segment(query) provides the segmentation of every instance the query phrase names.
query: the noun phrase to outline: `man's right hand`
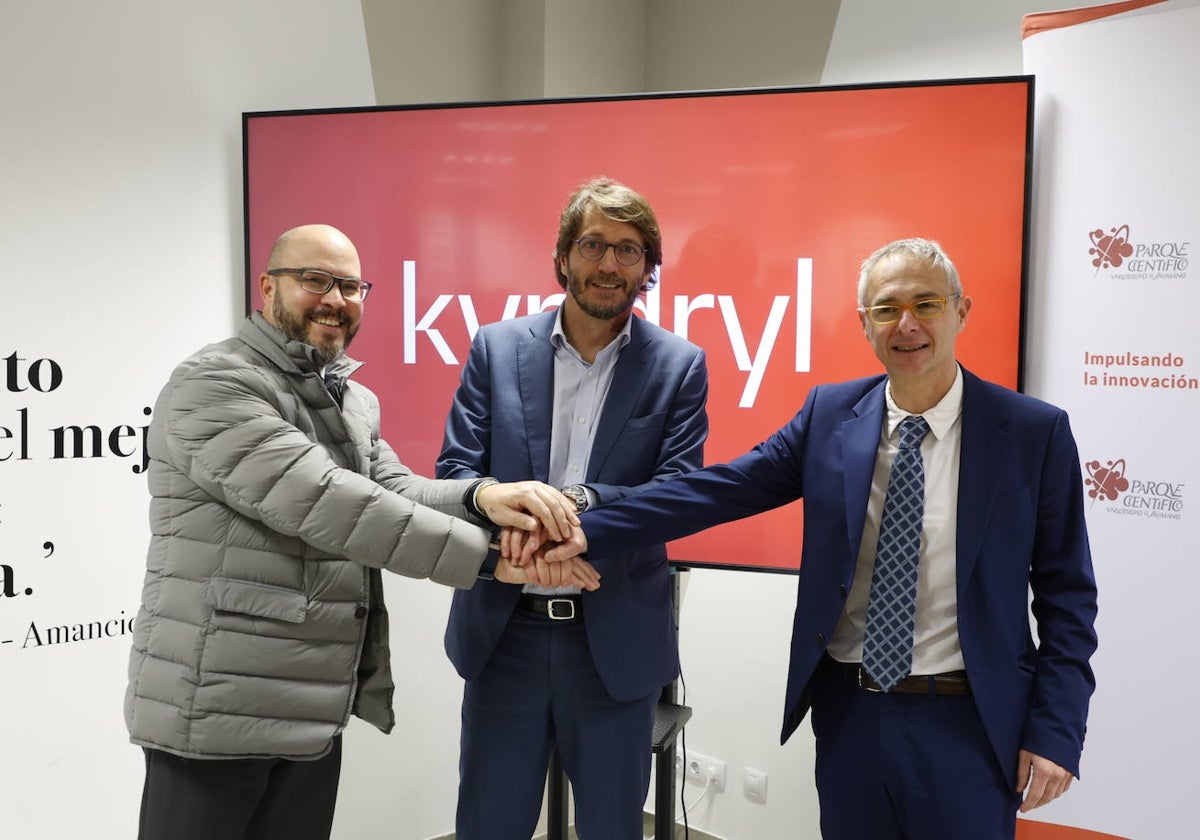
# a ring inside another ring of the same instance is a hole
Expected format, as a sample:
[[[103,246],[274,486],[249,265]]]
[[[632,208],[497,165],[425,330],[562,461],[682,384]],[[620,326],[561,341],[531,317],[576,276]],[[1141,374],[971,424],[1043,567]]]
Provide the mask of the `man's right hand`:
[[[536,557],[524,566],[517,567],[508,559],[501,555],[494,573],[495,578],[503,583],[518,584],[531,584],[544,587],[557,587],[573,586],[583,590],[594,591],[600,587],[600,575],[589,562],[580,557],[575,557],[563,562],[549,563],[543,558]]]
[[[503,529],[500,540],[502,556],[508,559],[512,565],[519,568],[532,564],[539,558],[550,564],[562,563],[586,552],[587,540],[580,528],[574,527],[566,531],[567,539],[561,542],[555,542],[552,536],[541,525],[529,531],[508,527]]]
[[[559,540],[572,528],[578,525],[575,502],[557,489],[542,482],[526,481],[487,484],[476,492],[476,505],[494,524],[531,531],[540,526],[546,529],[552,539]]]
[[[588,549],[588,541],[586,535],[579,526],[571,528],[566,538],[550,548],[533,552],[530,550],[528,541],[524,546],[523,561],[531,554],[542,559],[552,565],[569,561],[586,553]]]

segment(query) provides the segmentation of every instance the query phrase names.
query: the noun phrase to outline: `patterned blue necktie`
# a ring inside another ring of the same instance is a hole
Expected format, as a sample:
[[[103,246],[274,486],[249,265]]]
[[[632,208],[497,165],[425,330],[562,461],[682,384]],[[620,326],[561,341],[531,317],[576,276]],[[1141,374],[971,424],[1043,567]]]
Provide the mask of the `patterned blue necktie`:
[[[930,428],[922,416],[909,416],[900,423],[900,449],[892,465],[881,524],[869,601],[863,650],[862,666],[884,691],[889,691],[911,671],[918,576],[918,565],[924,506],[924,474],[920,446]]]

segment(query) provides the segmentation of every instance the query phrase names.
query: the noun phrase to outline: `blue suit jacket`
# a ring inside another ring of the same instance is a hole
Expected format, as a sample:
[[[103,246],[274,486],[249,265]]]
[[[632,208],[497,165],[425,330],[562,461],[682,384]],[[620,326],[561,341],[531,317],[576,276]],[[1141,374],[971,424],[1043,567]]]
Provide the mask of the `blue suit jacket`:
[[[1053,406],[984,381],[965,371],[957,526],[958,633],[973,694],[994,751],[1007,777],[1015,779],[1018,749],[1025,748],[1077,774],[1093,677],[1088,661],[1095,649],[1096,591],[1086,531],[1079,459],[1066,414]],[[810,708],[813,675],[842,612],[853,579],[885,409],[885,376],[813,388],[799,414],[766,441],[728,464],[710,466],[641,496],[582,516],[590,550],[603,552],[617,542],[672,539],[804,498],[805,510],[802,557],[781,741],[786,741]],[[1032,589],[1039,644],[1031,638],[1028,592]]]
[[[601,506],[702,466],[706,429],[707,370],[702,349],[634,316],[629,344],[621,351],[595,436],[585,483],[595,492]],[[550,340],[556,313],[551,312],[483,326],[474,340],[447,423],[443,449],[437,463],[438,478],[464,478],[491,475],[502,481],[548,479],[553,397],[553,346]],[[678,674],[678,660],[665,547],[661,541],[631,552],[617,540],[611,551],[594,553],[590,559],[602,576],[600,590],[583,593],[583,613],[590,650],[604,685],[616,700],[630,700],[654,693]],[[521,587],[482,580],[471,589],[455,591],[445,641],[447,653],[463,679],[476,678],[488,660],[514,608]]]

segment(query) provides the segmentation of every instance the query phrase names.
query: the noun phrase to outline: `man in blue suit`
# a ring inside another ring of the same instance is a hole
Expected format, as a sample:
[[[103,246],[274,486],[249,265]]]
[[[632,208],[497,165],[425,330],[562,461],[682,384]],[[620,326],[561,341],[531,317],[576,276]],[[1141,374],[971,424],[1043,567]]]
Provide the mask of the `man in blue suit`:
[[[700,467],[707,430],[705,355],[699,348],[631,314],[637,295],[653,287],[662,258],[661,234],[654,212],[642,195],[601,177],[575,191],[562,214],[554,257],[555,274],[566,295],[559,310],[484,326],[474,340],[448,420],[436,474],[444,478],[539,479],[561,488],[580,512],[625,497]],[[517,587],[482,583],[454,598],[446,635],[447,654],[465,681],[456,836],[460,840],[528,840],[536,828],[551,750],[556,748],[574,790],[576,830],[581,840],[641,840],[642,811],[649,784],[654,710],[662,687],[678,675],[678,658],[665,545],[651,541],[634,551],[619,545],[590,557],[603,582],[596,592],[552,585]],[[554,585],[557,565],[542,564],[530,577]]]
[[[816,778],[826,840],[1012,840],[1017,815],[1059,797],[1077,776],[1089,700],[1095,686],[1089,660],[1095,649],[1096,591],[1086,531],[1078,453],[1064,411],[977,378],[956,363],[955,343],[971,308],[953,264],[936,242],[917,239],[891,242],[862,263],[858,292],[861,324],[887,375],[814,388],[793,420],[747,454],[582,516],[581,532],[542,558],[554,562],[587,550],[601,557],[615,548],[668,540],[804,498],[803,549],[782,735],[785,742],[811,708],[816,743]],[[889,524],[893,498],[905,500],[912,517],[911,556],[897,566],[903,530]],[[1029,623],[1030,602],[1038,629],[1035,643]],[[897,434],[903,424],[919,430],[915,437]]]

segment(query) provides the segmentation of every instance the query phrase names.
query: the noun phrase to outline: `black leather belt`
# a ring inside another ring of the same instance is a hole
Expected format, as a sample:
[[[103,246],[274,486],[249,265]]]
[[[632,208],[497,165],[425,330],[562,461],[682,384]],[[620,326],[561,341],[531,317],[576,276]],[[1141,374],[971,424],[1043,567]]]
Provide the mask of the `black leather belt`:
[[[543,595],[527,593],[523,593],[520,597],[518,604],[524,609],[551,620],[558,621],[573,621],[581,619],[582,615],[581,607],[582,603],[581,595]]]
[[[961,670],[931,675],[914,675],[903,678],[889,692],[894,694],[913,694],[953,696],[969,695],[971,691],[965,670]],[[852,685],[871,692],[879,692],[883,691],[877,682],[869,676],[859,663],[842,663],[827,656],[827,666],[832,674],[843,684]]]

